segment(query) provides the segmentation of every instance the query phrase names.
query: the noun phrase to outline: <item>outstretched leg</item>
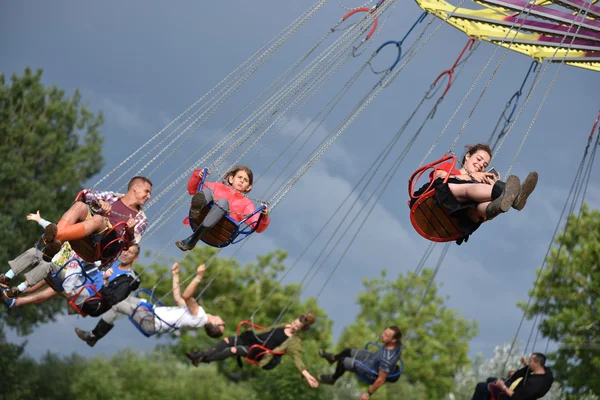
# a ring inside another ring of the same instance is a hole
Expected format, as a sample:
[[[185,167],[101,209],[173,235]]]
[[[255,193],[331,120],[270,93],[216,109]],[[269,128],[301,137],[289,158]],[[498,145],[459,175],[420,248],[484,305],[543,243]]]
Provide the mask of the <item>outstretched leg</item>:
[[[195,230],[191,236],[183,240],[176,242],[176,246],[183,251],[187,251],[193,249],[197,244],[204,229],[211,228],[218,223],[219,220],[228,213],[230,209],[228,201],[225,199],[219,199],[214,201],[213,205],[202,222]],[[195,210],[201,209],[209,203],[205,197],[207,195],[203,192],[195,193],[192,203],[190,214],[192,217]]]
[[[331,375],[319,375],[318,378],[322,383],[329,384],[334,384],[346,371],[351,369],[352,358],[353,356],[352,349],[345,349],[336,355],[328,353],[323,350],[319,350],[319,355],[327,360],[331,364],[337,362],[335,373]]]
[[[58,230],[56,239],[62,242],[72,240],[78,240],[96,234],[103,232],[108,226],[106,218],[100,215],[95,215],[89,218],[89,210],[86,204],[78,201],[73,204],[70,209],[66,212],[58,223]]]
[[[203,351],[192,351],[186,353],[187,358],[191,360],[193,365],[197,367],[200,362],[220,361],[235,355],[246,355],[245,351],[245,347],[237,346],[233,346],[232,343],[235,343],[235,335],[222,340],[214,346]]]
[[[75,328],[75,331],[78,337],[92,347],[102,338],[111,331],[119,313],[127,315],[131,315],[141,300],[133,296],[131,296],[111,307],[111,309],[104,313],[95,328],[90,332]]]

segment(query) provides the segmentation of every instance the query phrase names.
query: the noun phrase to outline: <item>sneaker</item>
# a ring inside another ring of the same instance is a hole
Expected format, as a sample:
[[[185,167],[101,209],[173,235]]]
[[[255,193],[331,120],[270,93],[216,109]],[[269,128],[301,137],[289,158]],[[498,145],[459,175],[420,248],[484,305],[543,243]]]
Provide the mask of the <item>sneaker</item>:
[[[530,194],[532,193],[536,186],[538,181],[538,176],[537,172],[532,172],[528,174],[528,175],[521,186],[520,191],[518,195],[512,204],[513,208],[519,211],[523,209]]]
[[[334,355],[325,351],[324,349],[320,349],[318,352],[318,355],[323,358],[327,360],[330,363],[328,364],[332,364],[336,361]]]
[[[75,327],[75,331],[78,337],[91,347],[94,347],[98,339],[90,332],[85,331]]]
[[[185,353],[186,357],[190,360],[195,367],[198,367],[199,363],[201,363],[206,355],[202,354],[204,353],[194,350],[193,351]]]
[[[328,384],[332,385],[336,382],[335,381],[331,375],[318,374],[317,376],[317,380],[322,383],[324,384]]]
[[[8,289],[7,288],[9,287],[11,280],[11,279],[5,276],[5,274],[0,274],[0,288]]]
[[[202,211],[207,204],[206,199],[204,193],[202,191],[195,193],[192,198],[191,203],[189,216],[193,227],[197,227],[201,222],[199,219]]]
[[[1,289],[1,294],[0,296],[2,300],[7,306],[8,308],[12,308],[14,305],[16,301],[16,296],[13,297],[11,292],[17,288],[12,288],[14,289]],[[18,289],[17,291],[17,296],[18,294]]]
[[[489,204],[486,209],[486,219],[490,220],[494,218],[500,214],[506,212],[511,208],[513,203],[521,190],[520,181],[518,177],[510,175],[507,180],[503,191],[501,195]]]

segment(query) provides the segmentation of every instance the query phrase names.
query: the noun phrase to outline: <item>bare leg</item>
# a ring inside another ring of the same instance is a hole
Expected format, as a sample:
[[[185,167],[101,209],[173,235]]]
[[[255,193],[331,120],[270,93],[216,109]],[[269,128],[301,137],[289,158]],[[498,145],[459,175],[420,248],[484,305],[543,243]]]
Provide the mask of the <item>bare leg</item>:
[[[45,302],[58,295],[52,288],[46,288],[42,290],[27,296],[23,296],[16,299],[14,305],[11,307],[18,307],[30,304],[40,304]]]
[[[492,190],[493,186],[486,184],[457,184],[451,183],[447,185],[454,196],[458,202],[462,203],[470,201],[474,201],[478,203],[491,202],[492,198]],[[484,210],[484,216],[485,214],[485,208]]]
[[[26,294],[33,293],[37,291],[42,287],[45,285],[45,281],[41,281],[32,286],[30,287],[29,287],[22,292],[22,294]]]
[[[79,222],[85,221],[87,217],[88,213],[88,207],[84,202],[77,201],[71,206],[69,210],[64,213],[61,219],[66,221],[72,224]]]
[[[87,205],[81,202],[76,202],[71,207],[63,216],[58,223],[58,232],[56,238],[61,241],[79,240],[91,235],[103,232],[107,227],[106,217],[95,215],[91,218],[88,219],[88,209]]]

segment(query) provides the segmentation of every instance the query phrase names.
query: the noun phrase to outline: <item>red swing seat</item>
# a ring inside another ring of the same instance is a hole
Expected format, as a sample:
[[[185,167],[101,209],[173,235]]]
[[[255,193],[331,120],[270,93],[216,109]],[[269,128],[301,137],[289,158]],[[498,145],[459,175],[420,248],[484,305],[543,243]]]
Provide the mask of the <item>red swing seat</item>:
[[[243,358],[247,363],[258,366],[260,361],[264,355],[269,354],[276,356],[283,356],[285,353],[285,351],[280,352],[269,349],[264,346],[259,344],[251,345],[248,350],[247,355]],[[242,326],[247,325],[247,330],[252,329],[256,329],[261,330],[265,329],[264,327],[259,325],[255,324],[249,320],[242,320],[238,325],[236,332],[236,336],[240,335]]]
[[[422,167],[415,171],[408,181],[408,188],[410,199],[417,199],[411,207],[411,200],[407,201],[410,209],[410,217],[411,223],[416,231],[423,237],[434,242],[443,242],[456,241],[463,237],[465,233],[458,218],[451,216],[446,208],[437,205],[434,196],[436,188],[432,188],[433,180],[422,194],[415,196],[416,186],[418,181],[428,170],[433,169],[434,172],[440,164],[451,161],[453,169],[457,161],[455,155],[447,155],[440,159]],[[447,183],[450,173],[444,178],[443,183]]]
[[[85,304],[94,301],[99,301],[101,304],[104,300],[103,297],[96,289],[94,285],[89,284],[85,284],[77,293],[77,294],[68,300],[68,305],[71,307],[79,314],[83,317],[87,317],[87,313],[82,310]],[[75,304],[77,299],[86,288],[90,288],[95,293],[88,298],[80,305]]]
[[[94,243],[90,237],[78,240],[69,241],[73,250],[83,259],[88,262],[94,262],[99,260],[103,263],[116,259],[122,251],[126,250],[130,247],[132,240],[127,230],[127,223],[123,221],[116,224],[101,234],[101,239]],[[81,190],[74,201],[85,201],[85,194]]]

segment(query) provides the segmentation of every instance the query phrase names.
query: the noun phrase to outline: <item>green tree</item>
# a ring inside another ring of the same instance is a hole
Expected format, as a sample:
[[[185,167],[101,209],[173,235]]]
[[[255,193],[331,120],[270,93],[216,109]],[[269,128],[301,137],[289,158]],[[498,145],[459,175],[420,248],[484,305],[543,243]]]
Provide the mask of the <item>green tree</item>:
[[[547,265],[540,277],[536,289],[530,292],[533,301],[527,312],[529,319],[538,316],[544,318],[540,325],[540,330],[543,336],[560,343],[559,350],[551,355],[558,380],[565,386],[571,388],[575,394],[589,391],[600,395],[600,381],[592,377],[600,376],[600,326],[598,322],[600,313],[600,212],[584,206],[579,217],[571,216],[566,231],[555,240],[556,244],[546,261]]]
[[[390,400],[400,398],[399,393],[408,393],[403,385],[410,383],[416,392],[407,397],[413,398],[442,399],[453,387],[454,383],[452,378],[455,371],[469,364],[468,351],[468,342],[476,333],[476,322],[466,320],[455,311],[447,308],[444,303],[445,299],[439,295],[435,281],[427,291],[428,284],[433,278],[433,271],[425,268],[421,275],[415,276],[411,272],[405,276],[400,274],[395,282],[386,280],[386,271],[382,272],[381,277],[370,280],[364,280],[364,290],[359,294],[358,303],[361,309],[356,322],[345,328],[338,343],[338,350],[348,347],[361,348],[369,341],[375,341],[386,326],[397,325],[407,333],[404,342],[404,349],[402,357],[405,363],[404,374],[398,383],[384,385],[378,392],[378,398]],[[422,395],[425,387],[426,396]]]
[[[7,259],[15,257],[33,245],[41,232],[40,227],[24,218],[27,214],[39,210],[46,219],[56,221],[68,208],[84,182],[99,172],[104,164],[101,153],[103,140],[98,130],[103,122],[102,114],[94,115],[81,101],[81,96],[77,90],[69,98],[64,91],[54,86],[45,86],[42,82],[42,69],[33,73],[28,67],[21,77],[14,73],[8,83],[4,74],[0,74],[0,153],[2,157],[0,164],[0,265],[6,266]],[[20,332],[27,332],[33,324],[49,320],[58,310],[58,303],[52,302],[41,306],[23,308],[2,316],[10,325],[18,328]]]
[[[250,400],[259,399],[252,395],[251,391],[246,384],[231,385],[225,378],[219,375],[213,366],[204,366],[195,368],[190,365],[182,363],[176,356],[170,353],[157,351],[141,355],[131,351],[123,351],[108,359],[100,357],[92,359],[75,376],[71,376],[73,393],[79,393],[79,399],[83,393],[86,399],[93,400],[111,400],[115,399],[130,400],[144,399],[148,400],[171,399],[211,399],[238,400],[242,398]]]
[[[180,265],[181,291],[195,274],[197,266],[212,259],[208,267],[198,293],[200,303],[208,313],[220,315],[226,323],[226,336],[235,334],[239,321],[250,320],[254,313],[254,323],[265,327],[290,322],[301,314],[311,310],[318,320],[309,331],[300,333],[305,348],[304,359],[311,373],[316,375],[312,365],[317,362],[316,355],[319,348],[328,346],[331,342],[331,322],[312,297],[303,301],[295,299],[294,294],[299,288],[296,284],[282,285],[279,281],[280,274],[285,271],[284,262],[287,254],[279,250],[257,257],[256,261],[242,266],[234,259],[215,257],[217,249],[206,246],[199,246],[185,256]],[[234,381],[241,381],[259,375],[271,383],[273,376],[286,375],[290,381],[280,381],[282,387],[292,387],[291,395],[298,395],[298,390],[311,389],[292,365],[291,361],[284,357],[282,363],[275,370],[263,371],[246,363],[241,370],[234,358],[216,364],[219,371]],[[149,266],[148,271],[143,274],[143,286],[155,289],[155,295],[168,304],[172,304],[172,283],[169,264],[162,261]],[[207,337],[203,331],[185,331],[178,335],[172,347],[173,351],[180,354],[193,349],[202,349],[214,345],[215,341]],[[283,370],[288,371],[287,362],[295,372],[281,374]],[[276,392],[281,396],[285,396],[287,392]],[[283,309],[288,310],[280,317]]]

